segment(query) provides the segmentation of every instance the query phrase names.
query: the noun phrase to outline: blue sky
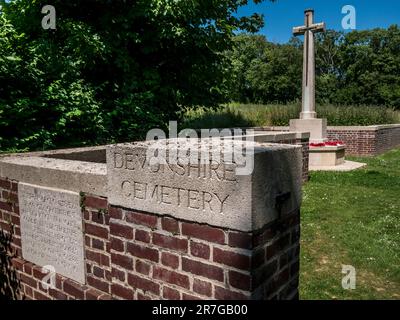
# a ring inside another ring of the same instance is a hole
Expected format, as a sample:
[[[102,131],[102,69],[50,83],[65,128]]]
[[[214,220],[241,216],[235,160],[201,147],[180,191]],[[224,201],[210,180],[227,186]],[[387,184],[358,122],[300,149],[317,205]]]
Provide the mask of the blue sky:
[[[351,5],[355,7],[356,11],[357,30],[369,29],[379,27],[387,27],[392,24],[396,24],[400,25],[400,0],[349,0],[345,1],[341,0],[279,0],[274,3],[267,0],[262,3],[257,5],[252,2],[238,11],[238,16],[251,14],[255,12],[264,14],[265,20],[265,26],[260,33],[265,35],[269,41],[282,43],[290,40],[292,27],[303,25],[304,21],[304,10],[312,7],[315,11],[315,22],[326,22],[328,29],[342,30],[341,21],[344,16],[341,12],[344,5]]]

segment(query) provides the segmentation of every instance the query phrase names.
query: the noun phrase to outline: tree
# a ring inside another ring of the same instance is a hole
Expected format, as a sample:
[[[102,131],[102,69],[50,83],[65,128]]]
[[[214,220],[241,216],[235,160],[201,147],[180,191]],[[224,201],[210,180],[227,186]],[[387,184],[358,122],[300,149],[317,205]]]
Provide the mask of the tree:
[[[230,64],[223,52],[232,48],[232,38],[236,31],[256,32],[263,24],[262,16],[238,17],[234,14],[240,6],[247,4],[248,0],[212,0],[206,1],[184,0],[127,0],[119,1],[99,0],[52,1],[26,0],[13,0],[9,3],[1,0],[0,45],[1,60],[0,79],[0,131],[5,132],[0,141],[0,149],[34,149],[131,140],[142,136],[149,128],[161,125],[176,118],[179,110],[185,107],[198,105],[213,107],[227,100]],[[57,30],[43,30],[41,26],[41,7],[52,4],[57,10]]]
[[[302,52],[297,45],[296,39],[289,44],[281,45],[268,42],[264,36],[256,35],[242,34],[235,37],[235,48],[228,54],[232,61],[233,67],[233,74],[234,84],[231,95],[232,99],[240,102],[269,103],[275,102],[284,103],[295,100],[301,97]]]
[[[345,33],[332,30],[316,35],[316,94],[317,102],[348,105],[383,105],[388,107],[400,109],[400,30],[396,24],[386,29],[377,29]],[[277,102],[284,103],[301,99],[302,47],[300,40],[293,38],[287,44],[281,45],[268,42],[263,36],[243,34],[236,37],[234,49],[228,53],[233,65],[233,73],[231,77],[235,83],[232,88],[231,99],[240,102],[267,103]]]

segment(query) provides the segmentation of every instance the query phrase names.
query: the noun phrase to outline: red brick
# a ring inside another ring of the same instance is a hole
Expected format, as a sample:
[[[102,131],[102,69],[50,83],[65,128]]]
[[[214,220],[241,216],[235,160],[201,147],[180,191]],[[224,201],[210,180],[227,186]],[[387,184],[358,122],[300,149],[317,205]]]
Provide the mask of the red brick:
[[[104,218],[104,214],[101,212],[92,211],[91,214],[91,220],[96,223],[100,224],[104,224],[105,220]]]
[[[87,284],[103,292],[108,293],[110,292],[109,284],[106,282],[99,279],[93,277],[89,275],[87,275]]]
[[[18,183],[16,182],[12,182],[11,185],[11,191],[16,192],[18,192]]]
[[[174,219],[166,217],[163,217],[161,220],[161,225],[163,230],[165,230],[174,234],[179,234],[179,222]]]
[[[3,210],[7,211],[12,212],[12,205],[9,203],[4,201],[0,201],[0,209]]]
[[[122,237],[128,239],[133,239],[133,231],[132,227],[111,222],[110,225],[110,234],[114,236],[117,236]]]
[[[198,275],[206,277],[210,279],[212,279],[223,282],[224,277],[223,270],[219,267],[207,264],[197,261],[182,257],[182,270]]]
[[[14,245],[21,248],[22,243],[21,242],[21,238],[14,237],[12,240],[14,241],[12,241]]]
[[[108,237],[109,233],[107,228],[95,225],[88,223],[85,222],[85,233],[88,234],[101,238],[108,240]]]
[[[132,258],[125,255],[118,254],[114,253],[111,253],[111,257],[112,263],[120,266],[128,270],[133,270],[133,260]]]
[[[150,300],[152,299],[148,296],[142,294],[138,292],[137,295],[137,300]]]
[[[248,249],[252,249],[252,235],[248,233],[238,232],[229,232],[228,237],[228,242],[229,246],[234,247]]]
[[[173,300],[180,300],[180,295],[179,291],[176,290],[165,286],[163,286],[163,297],[164,299]]]
[[[266,251],[266,259],[269,260],[277,254],[279,250],[278,249],[277,242],[273,242],[273,243],[267,246]]]
[[[15,204],[13,206],[13,211],[15,214],[19,216],[20,214],[19,206]]]
[[[24,272],[27,274],[32,275],[33,264],[29,262],[27,262],[26,264],[25,262],[23,269],[24,267]]]
[[[168,266],[174,269],[177,269],[179,265],[179,258],[177,255],[165,252],[163,252],[161,256],[161,261],[163,265]]]
[[[249,274],[245,274],[234,271],[229,271],[229,283],[232,287],[240,289],[247,291],[251,291],[251,277]]]
[[[0,188],[10,190],[11,188],[11,182],[9,180],[5,179],[0,179]]]
[[[224,244],[225,242],[225,235],[223,231],[223,230],[212,227],[206,225],[202,225],[191,223],[182,223],[182,234],[188,236],[208,241],[220,244]]]
[[[135,266],[135,270],[139,273],[146,275],[149,275],[150,273],[150,271],[151,265],[147,263],[140,260],[137,260]]]
[[[32,277],[26,275],[22,273],[20,275],[20,281],[25,284],[26,284],[31,287],[36,289],[37,287],[37,281]]]
[[[232,291],[229,290],[221,287],[215,286],[215,298],[218,300],[247,300],[250,298],[249,297],[241,293]]]
[[[49,295],[56,300],[67,300],[67,295],[60,291],[55,289],[49,288]]]
[[[159,260],[159,251],[155,249],[140,245],[129,242],[128,244],[127,242],[127,253],[128,251],[131,255],[156,262],[160,261]]]
[[[113,278],[115,278],[122,282],[126,281],[125,280],[125,272],[122,271],[118,269],[114,268],[112,268],[111,274]]]
[[[11,233],[11,224],[2,222],[0,222],[0,229],[3,229],[1,230],[8,232],[6,233]]]
[[[281,250],[287,247],[288,245],[289,247],[290,241],[290,233],[288,233],[286,234],[277,240],[277,245],[279,248]]]
[[[110,218],[115,219],[122,219],[122,210],[119,208],[115,208],[117,207],[110,206],[108,210]]]
[[[264,245],[264,244],[272,239],[277,235],[278,230],[279,229],[275,227],[271,227],[264,230],[264,231],[258,234],[253,236],[253,247],[256,247],[260,245]]]
[[[10,192],[8,196],[8,199],[7,200],[12,203],[18,203],[18,195],[16,193]]]
[[[246,270],[250,268],[250,257],[246,255],[241,254],[234,252],[218,249],[220,248],[214,248],[213,253],[213,261],[240,269],[244,269]]]
[[[112,300],[112,296],[108,294],[103,294],[97,299],[100,300]]]
[[[52,300],[49,297],[37,291],[34,291],[34,292],[33,296],[35,300]]]
[[[131,274],[128,274],[128,283],[134,288],[142,289],[145,293],[147,292],[151,292],[155,294],[155,295],[159,295],[160,293],[160,289],[159,284],[151,280],[149,280],[139,276]]]
[[[66,279],[64,282],[63,286],[64,288],[64,292],[70,295],[71,295],[77,299],[81,299],[82,301],[84,298],[84,292],[86,288],[86,287],[80,285],[76,283],[69,279]]]
[[[12,260],[12,264],[14,268],[18,270],[23,271],[23,266],[25,262],[25,261],[19,258],[13,258]]]
[[[24,286],[24,291],[27,296],[31,298],[33,298],[33,289],[27,285]]]
[[[65,279],[65,278],[61,276],[58,274],[56,274],[56,288],[60,290],[62,290],[63,283]]]
[[[110,259],[108,255],[104,254],[100,254],[100,265],[108,267],[110,267]]]
[[[111,287],[111,290],[112,294],[124,299],[129,300],[133,300],[134,295],[133,294],[133,290],[129,288],[127,288],[121,285],[114,283],[113,283]]]
[[[252,284],[254,288],[270,280],[273,275],[277,269],[277,261],[273,260],[266,265],[254,272]]]
[[[146,231],[137,229],[135,232],[135,240],[137,240],[146,243],[150,243],[150,233]]]
[[[91,238],[89,236],[85,235],[85,245],[89,247],[91,246]]]
[[[45,272],[42,272],[42,268],[38,266],[33,266],[33,275],[36,279],[41,280],[47,275],[49,274]]]
[[[128,222],[146,226],[151,228],[155,228],[157,224],[157,217],[155,216],[142,213],[134,212],[126,212],[126,221]]]
[[[97,277],[98,278],[103,278],[105,277],[105,273],[104,270],[96,266],[93,266],[93,272],[92,270],[93,275]]]
[[[93,238],[92,241],[92,247],[96,249],[103,250],[104,250],[104,242],[98,239]]]
[[[86,195],[85,194],[84,202],[84,206],[93,208],[98,209],[106,209],[107,207],[107,199],[103,198]]]
[[[202,295],[209,297],[211,297],[212,293],[212,287],[211,283],[204,281],[202,281],[198,279],[194,279],[193,286],[193,291]]]
[[[16,226],[14,226],[14,235],[19,236],[21,236],[21,232],[20,227]]]
[[[257,268],[264,264],[265,260],[265,248],[261,248],[253,252],[253,255],[251,259],[251,265],[253,269]]]
[[[166,269],[156,266],[154,266],[153,271],[153,278],[156,279],[172,284],[188,289],[190,288],[189,280],[188,276]]]
[[[163,234],[154,233],[153,236],[153,244],[165,248],[177,251],[186,252],[187,252],[188,248],[188,240],[186,239],[180,239],[175,237],[162,235]]]
[[[123,252],[124,250],[124,242],[121,240],[117,238],[111,237],[110,239],[111,245],[111,249],[112,249],[116,251]]]
[[[104,294],[104,293],[98,290],[92,288],[88,290],[87,290],[85,294],[86,296],[86,300],[97,300],[101,297],[100,296]]]
[[[96,252],[86,249],[86,259],[91,260],[89,261],[98,262],[96,263],[101,264],[101,257],[100,253]]]
[[[191,241],[190,244],[190,251],[191,255],[197,257],[205,259],[209,259],[210,257],[210,249],[209,245]]]

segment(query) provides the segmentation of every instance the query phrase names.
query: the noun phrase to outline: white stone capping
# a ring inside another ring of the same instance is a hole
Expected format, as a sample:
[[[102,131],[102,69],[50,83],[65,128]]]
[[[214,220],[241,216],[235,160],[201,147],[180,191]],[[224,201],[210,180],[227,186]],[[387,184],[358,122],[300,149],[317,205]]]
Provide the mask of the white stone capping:
[[[62,189],[77,192],[85,192],[101,196],[107,196],[106,189],[106,165],[101,163],[86,162],[80,161],[57,159],[41,157],[17,156],[12,157],[6,157],[0,158],[0,176],[6,178],[40,186]]]
[[[236,141],[232,143],[252,144],[255,148],[254,157],[254,171],[249,175],[242,176],[234,174],[236,165],[224,162],[209,164],[202,164],[199,170],[197,165],[166,164],[151,168],[145,155],[151,143],[132,143],[112,145],[107,147],[108,200],[110,204],[130,209],[149,212],[161,215],[167,215],[180,219],[243,231],[251,231],[260,229],[266,224],[277,219],[279,215],[283,215],[300,208],[301,196],[302,158],[301,146]]]

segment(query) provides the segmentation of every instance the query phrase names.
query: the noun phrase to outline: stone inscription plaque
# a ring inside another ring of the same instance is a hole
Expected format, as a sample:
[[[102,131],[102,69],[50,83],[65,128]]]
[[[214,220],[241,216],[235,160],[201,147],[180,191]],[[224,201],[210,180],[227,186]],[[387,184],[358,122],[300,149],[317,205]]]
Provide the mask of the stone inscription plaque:
[[[85,283],[84,264],[84,249],[82,221],[82,215],[80,205],[80,197],[78,193],[57,189],[45,188],[38,186],[23,183],[19,183],[19,202],[20,208],[21,230],[22,252],[23,258],[40,266],[50,265],[54,267],[55,272],[81,283]]]

